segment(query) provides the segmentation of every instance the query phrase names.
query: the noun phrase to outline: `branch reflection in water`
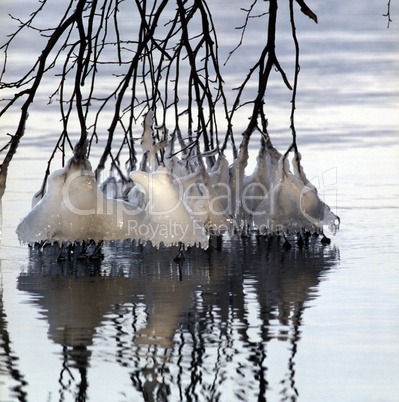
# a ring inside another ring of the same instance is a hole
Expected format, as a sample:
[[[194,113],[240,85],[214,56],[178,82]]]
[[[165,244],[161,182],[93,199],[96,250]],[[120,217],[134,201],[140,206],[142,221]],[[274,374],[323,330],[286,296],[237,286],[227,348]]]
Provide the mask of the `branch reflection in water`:
[[[29,268],[18,277],[18,289],[33,295],[31,299],[49,322],[48,336],[55,344],[59,344],[62,358],[59,368],[60,395],[72,393],[80,401],[92,395],[95,380],[88,381],[88,372],[95,361],[112,359],[125,369],[136,392],[142,395],[143,400],[213,400],[233,398],[264,400],[271,388],[286,397],[295,399],[299,391],[295,383],[295,355],[300,341],[303,312],[312,298],[317,297],[317,287],[326,270],[336,265],[339,258],[339,252],[335,246],[325,246],[313,238],[300,249],[297,245],[287,252],[276,238],[234,237],[225,243],[222,251],[191,249],[186,254],[186,260],[180,265],[172,261],[177,249],[162,249],[155,254],[151,247],[135,246],[128,242],[106,246],[104,260],[80,261],[73,257],[61,263],[55,261],[59,251],[54,245],[41,251],[31,250]],[[283,370],[274,382],[276,368],[272,342],[283,345],[285,353],[279,353],[279,367],[284,362]]]

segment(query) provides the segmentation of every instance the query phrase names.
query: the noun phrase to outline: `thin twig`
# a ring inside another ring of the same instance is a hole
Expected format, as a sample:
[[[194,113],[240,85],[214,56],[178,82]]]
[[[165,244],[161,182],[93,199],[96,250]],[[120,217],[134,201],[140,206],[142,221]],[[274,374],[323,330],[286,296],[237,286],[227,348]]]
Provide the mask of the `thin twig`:
[[[391,0],[388,0],[387,7],[387,12],[386,14],[382,14],[385,18],[386,16],[388,20],[387,23],[387,28],[389,28],[391,21],[392,23],[390,8],[391,4]]]

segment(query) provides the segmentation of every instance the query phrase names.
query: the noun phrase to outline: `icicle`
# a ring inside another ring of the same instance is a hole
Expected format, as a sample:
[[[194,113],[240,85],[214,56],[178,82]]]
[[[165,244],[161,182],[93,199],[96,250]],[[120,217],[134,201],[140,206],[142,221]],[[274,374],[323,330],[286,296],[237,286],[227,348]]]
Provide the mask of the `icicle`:
[[[215,164],[212,169],[210,174],[212,186],[215,190],[217,194],[221,209],[227,213],[231,217],[231,203],[229,183],[230,177],[229,168],[229,164],[226,158],[223,154],[219,154],[218,158]]]
[[[149,151],[150,157],[150,167],[151,171],[155,171],[157,164],[156,153],[167,145],[167,131],[164,127],[163,139],[157,143],[154,143],[153,134],[153,129],[152,129],[154,118],[154,113],[151,109],[147,114],[144,120],[143,125],[144,128],[142,136],[141,146],[144,154]]]
[[[154,116],[154,113],[151,109],[147,114],[144,120],[143,125],[144,130],[142,136],[141,145],[144,155],[147,151],[150,152],[151,158],[151,163],[155,163],[155,153],[154,155],[152,154],[153,146],[153,138],[152,136],[153,132],[152,128]],[[155,165],[154,167],[153,171],[154,169],[155,171]]]
[[[109,198],[120,198],[120,190],[117,182],[114,176],[111,174],[101,185],[100,187],[105,196]]]
[[[261,145],[257,158],[257,164],[253,173],[251,176],[245,176],[243,183],[242,201],[244,212],[245,220],[250,228],[252,225],[253,214],[270,188],[270,170],[267,163],[268,155],[265,142],[262,138]]]
[[[222,156],[217,165],[217,168],[209,173],[206,169],[201,154],[197,151],[198,170],[199,174],[197,186],[193,188],[193,194],[187,194],[187,187],[185,191],[185,196],[189,199],[188,203],[193,211],[195,217],[201,220],[202,224],[209,233],[216,234],[221,234],[227,231],[230,232],[232,225],[232,217],[228,214],[229,196],[227,189],[228,173],[228,166],[224,157]],[[222,176],[226,183],[220,182]]]
[[[231,203],[233,210],[233,214],[237,225],[239,230],[241,230],[245,222],[245,218],[244,213],[242,207],[242,201],[241,197],[243,186],[244,176],[244,172],[247,165],[248,159],[248,145],[250,136],[244,134],[243,139],[240,146],[238,155],[236,159],[230,168],[230,177],[229,184],[231,195]]]
[[[307,178],[302,167],[300,162],[302,158],[301,154],[295,148],[295,153],[293,158],[292,161],[293,168],[295,176],[299,178],[303,183],[317,193],[317,189]]]

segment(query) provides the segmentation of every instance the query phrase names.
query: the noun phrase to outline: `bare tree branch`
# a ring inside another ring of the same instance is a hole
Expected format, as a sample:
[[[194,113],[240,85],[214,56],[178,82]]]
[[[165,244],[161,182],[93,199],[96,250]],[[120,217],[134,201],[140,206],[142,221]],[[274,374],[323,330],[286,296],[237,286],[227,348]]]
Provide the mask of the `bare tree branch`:
[[[21,109],[21,115],[16,133],[12,138],[11,143],[5,158],[0,166],[0,200],[2,197],[5,190],[8,167],[18,147],[20,140],[24,134],[26,121],[28,117],[28,110],[35,97],[36,92],[39,86],[44,73],[46,69],[46,62],[50,53],[68,27],[74,24],[85,3],[85,0],[79,0],[78,4],[74,13],[59,26],[55,30],[48,42],[39,59],[37,68],[38,68],[35,78],[31,87],[26,93],[28,96]]]
[[[136,164],[135,137],[140,136],[133,132],[141,117],[151,109],[154,111],[156,124],[165,128],[167,120],[174,123],[173,132],[181,149],[173,153],[192,154],[197,149],[207,152],[205,156],[212,165],[215,150],[223,153],[231,143],[233,155],[237,157],[233,128],[237,111],[245,107],[249,112],[249,122],[244,134],[246,143],[255,129],[265,133],[268,119],[265,99],[272,70],[276,70],[280,79],[292,93],[291,116],[291,128],[294,144],[296,140],[294,115],[299,67],[299,47],[295,32],[293,0],[289,0],[292,35],[296,49],[293,87],[277,57],[276,48],[278,0],[258,3],[254,0],[247,9],[242,9],[245,13],[244,24],[236,28],[241,30],[239,42],[228,55],[226,63],[242,45],[247,28],[254,19],[264,19],[265,44],[256,62],[248,68],[241,83],[235,89],[237,94],[230,105],[218,52],[219,43],[211,9],[205,0],[155,0],[151,2],[136,0],[129,5],[139,21],[134,30],[127,31],[120,19],[126,4],[123,0],[70,0],[58,25],[54,28],[41,28],[34,25],[39,13],[44,13],[46,0],[42,0],[38,8],[25,22],[13,17],[20,25],[1,48],[4,52],[4,63],[0,76],[0,90],[16,90],[13,95],[1,100],[0,118],[22,104],[18,127],[0,151],[6,154],[0,166],[0,197],[4,193],[8,167],[23,135],[29,107],[35,99],[37,90],[45,77],[56,81],[48,102],[58,101],[62,129],[48,162],[41,191],[42,196],[55,154],[60,151],[63,164],[68,148],[72,148],[70,130],[75,121],[79,124],[79,145],[83,149],[88,140],[88,154],[100,139],[105,141],[96,170],[97,179],[108,163],[125,181],[127,175],[122,169],[122,158],[127,154],[126,169],[133,169]],[[47,41],[38,59],[33,61],[27,72],[13,82],[5,82],[6,73],[9,68],[9,54],[16,37],[29,28]],[[295,0],[307,16],[317,22],[317,17],[302,0]],[[255,96],[249,90],[253,81],[257,84]],[[184,124],[188,139],[183,139],[181,133]],[[104,75],[108,76],[105,89],[101,87]],[[261,10],[255,13],[255,5],[261,5]],[[108,127],[108,134],[102,139],[103,133]],[[160,136],[160,131],[155,129],[155,136]]]

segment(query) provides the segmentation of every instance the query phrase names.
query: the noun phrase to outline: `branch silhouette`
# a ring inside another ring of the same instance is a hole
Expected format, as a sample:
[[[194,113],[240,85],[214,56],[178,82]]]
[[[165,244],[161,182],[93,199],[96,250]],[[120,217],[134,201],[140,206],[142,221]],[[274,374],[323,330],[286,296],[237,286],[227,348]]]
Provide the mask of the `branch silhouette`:
[[[255,129],[266,132],[267,119],[264,103],[271,72],[275,68],[288,89],[293,91],[291,115],[291,129],[295,137],[294,116],[296,89],[299,70],[298,54],[296,54],[294,82],[293,88],[278,59],[276,49],[278,0],[271,0],[267,3],[254,0],[248,9],[243,9],[245,16],[239,43],[228,55],[225,65],[242,45],[246,29],[254,18],[265,18],[266,43],[256,63],[249,68],[241,84],[236,87],[236,94],[231,106],[223,76],[223,67],[220,63],[217,31],[212,14],[212,9],[205,0],[154,0],[151,4],[146,1],[138,0],[126,7],[122,0],[70,0],[63,16],[55,28],[39,28],[34,25],[38,15],[46,12],[47,0],[43,0],[26,22],[12,16],[20,25],[1,48],[4,52],[4,61],[0,76],[0,91],[18,90],[11,97],[1,99],[0,119],[22,102],[18,126],[0,152],[5,154],[0,166],[0,199],[5,190],[8,167],[23,137],[30,107],[45,79],[59,79],[55,89],[49,96],[49,103],[58,102],[62,130],[49,160],[40,192],[44,192],[49,171],[56,152],[61,151],[63,166],[68,149],[72,150],[71,131],[77,121],[80,130],[78,146],[83,147],[88,140],[88,153],[101,139],[103,147],[95,173],[97,180],[109,161],[111,168],[124,175],[120,167],[123,150],[127,149],[128,159],[125,164],[130,171],[136,166],[135,129],[139,119],[149,110],[154,110],[157,127],[173,126],[172,131],[179,139],[181,150],[193,149],[192,144],[204,151],[210,164],[214,163],[213,151],[224,152],[230,144],[235,159],[237,154],[233,128],[236,111],[245,107],[249,109],[249,124],[242,134],[249,138]],[[26,74],[12,82],[5,82],[9,66],[9,53],[16,38],[30,28],[48,41]],[[134,31],[121,23],[121,15],[127,10],[137,16],[138,23]],[[317,23],[317,17],[302,0],[296,0],[302,12]],[[257,87],[256,96],[248,96],[246,90],[255,80]],[[289,0],[291,23],[294,25],[293,0]],[[100,134],[108,118],[108,133],[105,138]],[[299,45],[293,28],[292,35],[297,52]],[[187,131],[188,143],[181,135],[183,125]],[[255,4],[262,9],[254,16]],[[154,133],[159,139],[162,135],[157,128]],[[104,76],[110,77],[103,89]]]

